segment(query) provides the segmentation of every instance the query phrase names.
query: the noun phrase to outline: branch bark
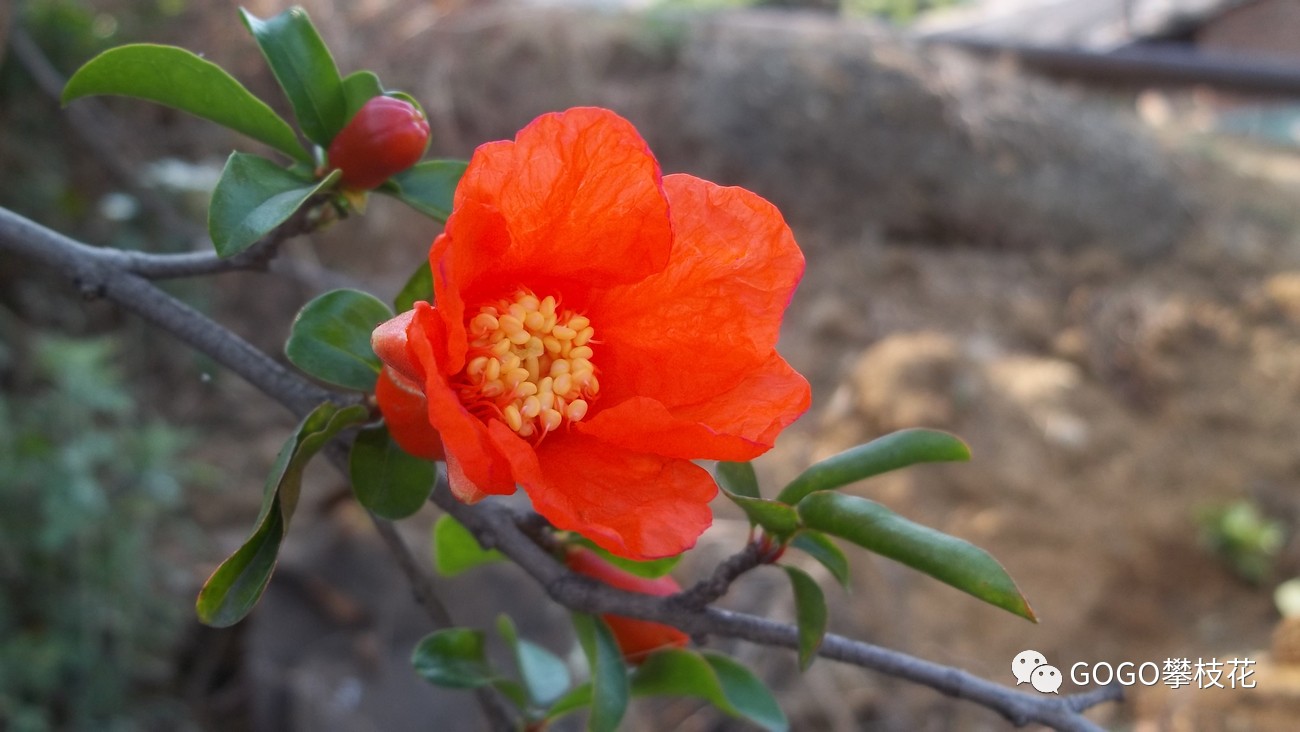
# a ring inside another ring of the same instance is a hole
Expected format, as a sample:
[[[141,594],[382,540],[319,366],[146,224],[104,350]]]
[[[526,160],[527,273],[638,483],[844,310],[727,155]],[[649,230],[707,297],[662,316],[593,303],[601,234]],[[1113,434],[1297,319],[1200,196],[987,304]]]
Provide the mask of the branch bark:
[[[68,276],[86,295],[106,297],[160,327],[228,367],[299,416],[335,395],[294,374],[220,325],[171,297],[125,267],[125,261],[111,250],[90,247],[0,208],[0,248],[43,262]],[[567,608],[588,613],[620,615],[670,624],[696,636],[723,636],[774,647],[798,648],[798,633],[794,626],[739,612],[682,601],[683,596],[655,597],[621,591],[570,572],[529,533],[537,533],[528,516],[499,503],[485,502],[471,507],[456,501],[443,478],[431,498],[441,508],[465,525],[485,547],[497,548],[543,587],[551,598]],[[819,651],[820,656],[889,674],[992,709],[1018,727],[1037,722],[1065,732],[1099,732],[1103,729],[1081,714],[1095,705],[1122,699],[1122,689],[1117,684],[1069,696],[1030,695],[947,666],[835,634],[827,634]],[[699,586],[699,597],[713,596],[719,584],[723,590],[754,561],[743,552]],[[426,581],[413,562],[403,568],[418,593]],[[491,700],[480,699],[494,727],[505,724]]]

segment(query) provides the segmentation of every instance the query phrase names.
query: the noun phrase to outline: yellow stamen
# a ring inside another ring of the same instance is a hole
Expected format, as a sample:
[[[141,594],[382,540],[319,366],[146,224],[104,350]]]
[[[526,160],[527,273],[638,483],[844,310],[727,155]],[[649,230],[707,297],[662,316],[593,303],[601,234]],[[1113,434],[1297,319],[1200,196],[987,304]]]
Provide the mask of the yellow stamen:
[[[453,380],[465,407],[484,420],[499,419],[522,437],[537,442],[566,423],[581,421],[588,413],[599,389],[593,358],[596,354],[591,346],[595,332],[588,317],[561,308],[556,296],[541,297],[522,289],[510,297],[484,304],[467,319],[469,346],[466,368]]]

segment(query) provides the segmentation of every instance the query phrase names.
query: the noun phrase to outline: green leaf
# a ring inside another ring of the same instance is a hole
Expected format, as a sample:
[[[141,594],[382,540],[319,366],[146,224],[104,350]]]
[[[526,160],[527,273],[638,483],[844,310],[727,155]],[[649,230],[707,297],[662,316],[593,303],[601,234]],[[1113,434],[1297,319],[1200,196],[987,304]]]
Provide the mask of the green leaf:
[[[223,69],[183,48],[149,44],[132,44],[111,49],[90,60],[75,73],[63,89],[62,104],[87,96],[108,94],[133,97],[159,103],[211,121],[251,137],[299,161],[310,162],[311,158],[288,123]]]
[[[393,316],[386,304],[367,293],[349,289],[339,289],[322,294],[305,305],[296,316],[285,349],[286,355],[293,364],[306,373],[327,383],[362,392],[372,392],[382,365],[371,346],[371,335],[375,327]]]
[[[383,95],[384,91],[381,83],[376,74],[367,70],[361,70],[352,73],[342,79],[342,87],[346,105],[345,109],[344,126],[349,122],[356,113],[372,98]]]
[[[666,575],[674,569],[681,559],[682,555],[678,555],[654,560],[633,560],[613,554],[597,545],[588,539],[574,536],[572,544],[584,546],[599,555],[602,559],[631,574],[645,578],[654,579]]]
[[[293,7],[267,20],[262,20],[241,8],[241,16],[259,46],[271,69],[290,102],[300,126],[306,137],[325,148],[345,123],[347,106],[342,80],[333,58],[302,7]]]
[[[716,654],[702,654],[682,649],[665,649],[651,654],[634,673],[631,682],[631,691],[634,696],[686,696],[704,699],[728,715],[746,719],[771,732],[784,732],[789,729],[788,722],[771,694],[761,682],[743,667],[726,657]]]
[[[568,689],[571,681],[567,665],[558,656],[546,649],[532,642],[519,638],[515,626],[509,616],[503,614],[498,616],[498,631],[511,647],[522,678],[530,699],[539,706],[546,706],[560,699]]]
[[[333,185],[342,172],[337,171],[317,182],[280,167],[271,161],[255,155],[235,152],[228,159],[212,196],[209,209],[208,229],[217,254],[222,257],[229,257],[243,251],[287,220],[316,193]]]
[[[752,524],[760,526],[771,535],[780,539],[788,537],[801,528],[798,515],[793,506],[773,500],[740,496],[723,489],[724,495],[744,511]]]
[[[592,700],[592,684],[588,681],[577,686],[554,703],[547,711],[545,717],[549,722],[553,722],[567,715],[589,706]]]
[[[474,567],[504,559],[500,552],[493,550],[484,550],[469,530],[449,515],[443,515],[435,523],[432,530],[432,546],[435,569],[444,576],[454,576]]]
[[[788,728],[788,723],[784,714],[769,690],[749,669],[727,656],[711,652],[705,652],[701,654],[715,672],[722,687],[724,695],[744,717],[769,730],[782,730]]]
[[[590,615],[574,613],[573,620],[579,641],[588,660],[591,670],[593,695],[587,728],[593,732],[614,732],[625,713],[629,698],[628,675],[619,649],[611,631],[603,621]]]
[[[396,296],[394,300],[394,306],[397,313],[403,313],[413,308],[416,301],[432,302],[434,298],[432,273],[429,261],[426,259],[412,274]]]
[[[762,498],[757,479],[752,463],[748,462],[735,462],[719,461],[716,467],[716,474],[719,485],[733,495],[754,498]]]
[[[900,562],[991,604],[1036,622],[1036,617],[1023,595],[1002,566],[986,552],[967,542],[906,520],[874,501],[838,493],[818,492],[802,500],[797,508],[807,526],[850,541],[869,550]]]
[[[263,502],[252,536],[230,557],[221,564],[201,589],[196,604],[196,612],[203,623],[217,627],[226,627],[239,621],[253,608],[263,592],[274,569],[279,549],[298,501],[303,471],[308,461],[330,439],[344,428],[365,421],[369,411],[362,405],[343,407],[328,402],[319,406],[303,420],[279,453],[265,485]]]
[[[467,166],[466,162],[454,160],[431,160],[419,163],[404,171],[395,175],[379,190],[395,197],[428,216],[444,223],[452,211],[454,192]]]
[[[796,613],[799,641],[799,664],[801,670],[806,670],[815,659],[825,634],[828,620],[827,606],[821,589],[812,577],[800,569],[790,566],[782,566],[791,582],[796,604]]]
[[[918,463],[944,461],[965,461],[970,459],[970,451],[965,443],[950,433],[919,428],[898,431],[830,457],[810,467],[784,488],[776,499],[793,506],[812,492],[838,488],[853,482]]]
[[[421,640],[414,649],[411,661],[416,673],[434,685],[450,688],[469,689],[491,684],[498,679],[488,664],[485,652],[485,635],[481,631],[465,628],[451,628],[434,632]]]
[[[435,463],[409,455],[394,442],[385,426],[365,428],[359,432],[350,452],[349,471],[354,492],[359,502],[366,508],[382,518],[393,520],[407,517],[417,512],[427,501],[437,478],[437,467]]]
[[[842,550],[828,537],[820,532],[804,529],[796,535],[789,545],[807,553],[826,567],[845,589],[848,589],[850,580],[848,560]]]

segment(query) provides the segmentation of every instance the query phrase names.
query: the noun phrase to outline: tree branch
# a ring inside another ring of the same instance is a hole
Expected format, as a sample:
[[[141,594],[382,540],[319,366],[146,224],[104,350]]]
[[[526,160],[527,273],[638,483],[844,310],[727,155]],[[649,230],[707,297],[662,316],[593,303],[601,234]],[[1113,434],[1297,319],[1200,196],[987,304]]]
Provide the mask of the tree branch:
[[[68,275],[87,294],[107,297],[164,329],[227,366],[297,414],[303,414],[332,395],[281,366],[221,326],[123,268],[113,254],[74,241],[0,208],[0,247],[41,261]],[[442,477],[431,500],[473,532],[482,544],[498,549],[540,584],[555,602],[581,612],[620,615],[666,623],[697,636],[718,635],[775,647],[798,648],[798,631],[793,625],[712,607],[692,607],[678,596],[660,597],[625,592],[571,573],[524,530],[531,526],[527,517],[504,505],[488,501],[471,507],[458,502]],[[1070,696],[1029,695],[963,671],[836,634],[827,634],[818,652],[823,657],[886,673],[992,709],[1019,727],[1036,722],[1067,732],[1098,732],[1102,729],[1081,714],[1096,704],[1122,699],[1122,688],[1113,685]],[[722,591],[749,561],[741,551],[730,569],[719,568],[713,579],[721,578]],[[416,571],[403,567],[416,586],[422,580]],[[712,579],[701,584],[712,588]]]

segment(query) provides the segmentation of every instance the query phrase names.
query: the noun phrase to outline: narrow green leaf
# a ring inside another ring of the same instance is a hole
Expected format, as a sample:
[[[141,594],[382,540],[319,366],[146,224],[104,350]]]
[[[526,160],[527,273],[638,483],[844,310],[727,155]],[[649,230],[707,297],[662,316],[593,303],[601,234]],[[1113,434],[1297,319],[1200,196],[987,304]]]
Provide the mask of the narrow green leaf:
[[[396,296],[394,300],[394,306],[397,313],[403,313],[413,308],[416,301],[432,302],[434,298],[432,273],[429,261],[426,259],[412,274]]]
[[[379,191],[395,197],[435,220],[446,221],[452,210],[455,189],[467,166],[466,162],[454,160],[431,160],[422,162],[394,176]]]
[[[547,711],[545,717],[547,721],[552,722],[589,706],[592,700],[592,684],[588,681],[577,686],[554,703]]]
[[[602,559],[631,574],[641,577],[653,579],[666,575],[672,571],[681,560],[682,555],[678,555],[654,560],[634,560],[615,555],[597,545],[588,539],[575,536],[571,543],[583,546],[598,554]]]
[[[793,506],[773,500],[735,495],[724,489],[723,494],[744,511],[752,524],[760,526],[772,536],[782,539],[791,535],[800,528],[798,515]]]
[[[242,619],[254,606],[263,592],[274,569],[280,546],[298,501],[303,471],[309,459],[317,453],[325,443],[344,428],[359,423],[368,417],[368,410],[360,404],[342,408],[331,402],[319,406],[303,420],[279,453],[265,485],[263,502],[252,535],[235,553],[221,564],[201,589],[196,604],[196,612],[203,623],[217,627],[226,627]]]
[[[782,566],[790,580],[796,601],[796,615],[799,639],[799,668],[806,671],[813,661],[825,635],[828,619],[827,606],[821,589],[812,577],[800,569],[790,566]]]
[[[432,530],[432,549],[435,569],[444,576],[454,576],[476,566],[502,560],[504,557],[497,550],[484,550],[471,532],[449,515],[443,515],[435,523]]]
[[[335,62],[304,9],[296,6],[265,21],[241,8],[241,16],[259,46],[271,69],[290,102],[300,126],[306,137],[325,148],[345,123],[347,106],[342,81]]]
[[[849,586],[850,578],[848,561],[842,550],[828,537],[820,532],[804,529],[795,536],[789,545],[807,553],[826,567],[846,590]]]
[[[369,294],[352,289],[339,289],[322,294],[306,304],[298,313],[292,325],[290,336],[285,346],[285,354],[293,364],[306,373],[322,381],[356,391],[369,392],[374,390],[377,377],[382,365],[371,346],[371,335],[375,327],[393,316],[386,304]]]
[[[321,181],[315,181],[280,167],[271,161],[255,155],[235,152],[228,159],[211,199],[209,210],[208,229],[217,254],[222,257],[229,257],[243,251],[287,220],[316,193],[333,185],[342,172],[335,171]]]
[[[797,508],[807,526],[848,540],[869,550],[900,562],[993,605],[1036,622],[1036,618],[1029,604],[1004,568],[986,552],[965,541],[904,519],[878,503],[859,497],[829,492],[817,492],[802,500]]]
[[[919,428],[898,431],[830,457],[810,467],[784,488],[776,499],[793,506],[812,492],[838,488],[853,482],[918,463],[944,461],[965,461],[970,459],[969,447],[954,435],[940,431]]]
[[[418,643],[412,654],[412,664],[417,674],[431,683],[442,687],[467,689],[492,684],[497,678],[488,664],[485,652],[485,636],[481,631],[465,628],[450,628],[432,633]]]
[[[728,679],[725,686],[712,660],[696,652],[680,649],[665,649],[651,654],[634,673],[631,680],[631,692],[634,697],[657,696],[685,696],[703,699],[730,716],[747,719],[765,729],[774,732],[785,732],[789,727],[784,715],[765,687],[751,674],[745,679],[747,672],[737,673],[724,660],[721,664]]]
[[[396,444],[384,426],[361,429],[352,447],[349,462],[350,479],[357,499],[364,507],[383,518],[394,520],[404,518],[417,512],[427,501],[437,478],[437,467],[435,463],[409,455]]]
[[[90,95],[121,95],[147,100],[177,109],[224,126],[261,142],[299,161],[309,162],[311,158],[288,123],[281,118],[266,104],[220,67],[183,48],[150,44],[132,44],[111,49],[90,60],[75,73],[63,89],[62,104]]]
[[[724,694],[734,707],[745,717],[765,728],[774,731],[788,729],[788,721],[770,691],[749,669],[727,656],[712,652],[705,652],[701,654],[716,673]]]
[[[752,498],[762,498],[757,479],[752,463],[748,462],[735,462],[719,461],[716,467],[716,474],[719,484],[730,493],[734,495]]]
[[[534,704],[543,707],[559,700],[568,689],[571,681],[567,665],[556,655],[543,647],[524,639],[519,638],[513,622],[508,615],[498,615],[498,631],[511,647],[515,655],[515,659],[529,697]]]
[[[342,87],[346,105],[344,120],[344,127],[367,101],[375,97],[383,95],[384,91],[379,78],[372,72],[368,70],[361,70],[352,73],[342,79]]]
[[[587,728],[593,732],[614,732],[625,713],[629,698],[628,674],[619,649],[611,631],[603,621],[593,616],[574,613],[573,620],[579,641],[588,660],[591,670],[593,695]]]

